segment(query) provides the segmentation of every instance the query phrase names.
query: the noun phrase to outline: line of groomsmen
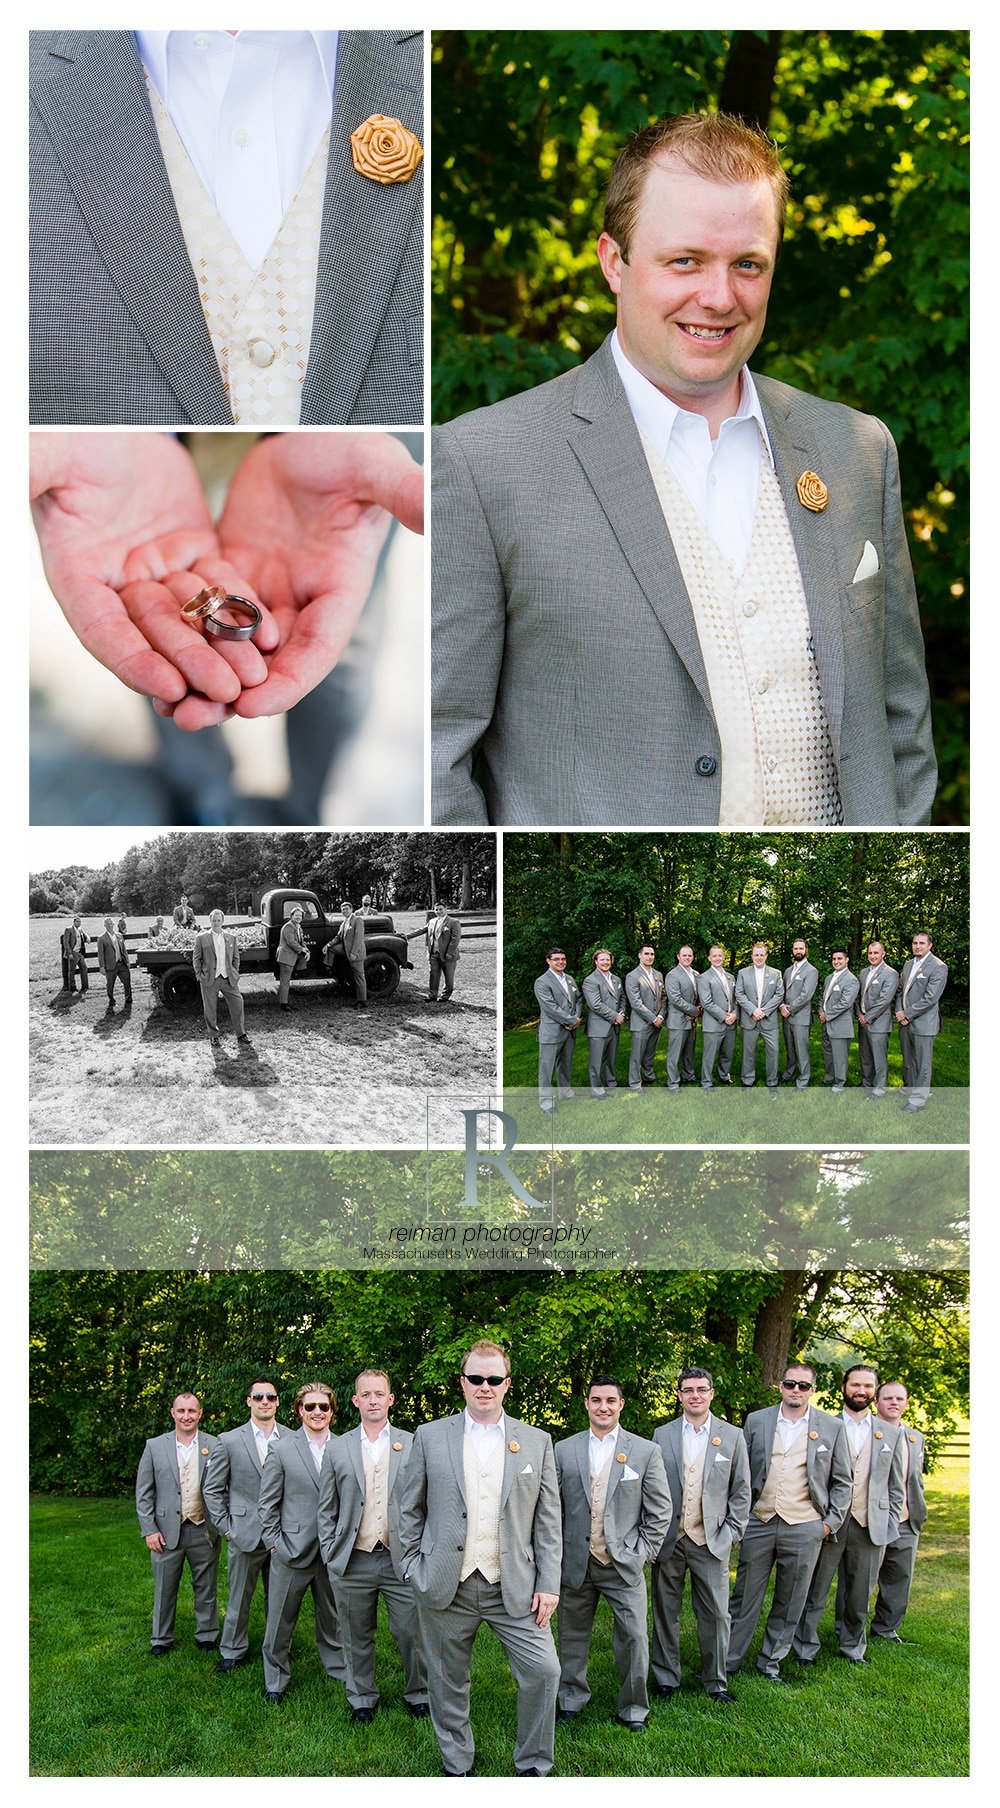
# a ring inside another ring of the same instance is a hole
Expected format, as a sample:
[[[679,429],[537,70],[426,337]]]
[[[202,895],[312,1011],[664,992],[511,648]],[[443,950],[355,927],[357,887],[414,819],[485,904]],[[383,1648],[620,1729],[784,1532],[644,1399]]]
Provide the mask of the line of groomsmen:
[[[619,1033],[628,1015],[630,1033],[629,1090],[634,1094],[655,1083],[654,1061],[661,1030],[667,1028],[666,1083],[669,1092],[697,1082],[695,1047],[698,1022],[702,1027],[701,1088],[709,1092],[731,1083],[737,1026],[742,1033],[741,1085],[755,1086],[757,1042],[764,1041],[766,1086],[774,1093],[782,1082],[805,1090],[811,1079],[809,1040],[814,1008],[822,1025],[824,1081],[837,1094],[846,1087],[850,1047],[856,1028],[863,1085],[871,1100],[884,1098],[888,1084],[888,1044],[894,1022],[898,1028],[903,1065],[904,1110],[924,1110],[930,1093],[934,1039],[940,1030],[939,1001],[948,979],[948,966],[933,953],[930,934],[918,932],[901,973],[888,965],[884,945],[875,939],[867,947],[867,965],[860,977],[851,972],[846,951],[833,949],[829,974],[822,980],[802,937],[793,942],[791,964],[782,972],[768,964],[768,946],[760,940],[752,945],[751,964],[732,974],[721,946],[710,947],[706,971],[698,973],[690,946],[679,948],[674,968],[664,975],[655,965],[655,949],[648,943],[638,949],[638,964],[621,980],[612,972],[613,955],[599,948],[581,989],[567,972],[565,951],[552,947],[533,989],[539,1006],[539,1104],[547,1113],[555,1110],[559,1099],[573,1096],[571,1074],[576,1034],[587,1010],[588,1077],[592,1097],[603,1098],[615,1090]],[[783,1031],[785,1063],[779,1075],[779,1038]]]
[[[290,1686],[290,1645],[305,1592],[312,1591],[317,1649],[327,1675],[344,1682],[353,1723],[370,1723],[378,1706],[374,1628],[381,1594],[404,1669],[404,1704],[414,1718],[431,1717],[446,1775],[471,1775],[475,1753],[469,1710],[472,1647],[480,1624],[487,1623],[501,1642],[518,1687],[515,1773],[542,1776],[553,1769],[555,1725],[572,1723],[589,1703],[588,1660],[595,1610],[603,1596],[613,1615],[613,1650],[620,1683],[616,1719],[631,1734],[646,1730],[650,1694],[668,1702],[680,1689],[680,1617],[686,1576],[699,1635],[702,1689],[720,1705],[735,1703],[729,1681],[749,1653],[772,1569],[776,1580],[756,1666],[763,1680],[777,1685],[788,1653],[810,1666],[820,1655],[819,1623],[835,1576],[837,1649],[843,1660],[864,1664],[870,1599],[879,1583],[872,1635],[899,1644],[923,1519],[923,1435],[905,1421],[907,1390],[859,1363],[843,1375],[843,1411],[835,1418],[812,1405],[816,1370],[797,1360],[785,1365],[778,1404],[749,1414],[742,1431],[713,1413],[713,1376],[703,1367],[684,1368],[677,1383],[678,1415],[646,1440],[622,1425],[623,1391],[613,1375],[594,1376],[585,1398],[589,1429],[558,1440],[504,1412],[511,1363],[501,1346],[480,1340],[461,1364],[462,1411],[409,1432],[391,1423],[392,1387],[383,1369],[359,1373],[352,1398],[360,1423],[341,1437],[329,1432],[337,1401],[327,1383],[307,1383],[295,1395],[297,1430],[277,1426],[277,1388],[263,1377],[250,1384],[248,1422],[217,1437],[199,1432],[201,1402],[184,1392],[172,1404],[173,1431],[146,1441],[135,1484],[139,1524],[151,1554],[154,1582],[152,1653],[164,1657],[173,1647],[177,1595],[185,1562],[192,1570],[197,1646],[214,1651],[219,1630],[216,1587],[220,1540],[227,1540],[229,1589],[217,1670],[228,1674],[249,1660],[248,1620],[258,1579],[267,1605],[262,1655],[266,1701],[277,1706]],[[651,1565],[652,1648],[647,1633],[646,1565]],[[735,1588],[728,1589],[732,1545],[741,1546]],[[558,1608],[558,1652],[550,1623]]]

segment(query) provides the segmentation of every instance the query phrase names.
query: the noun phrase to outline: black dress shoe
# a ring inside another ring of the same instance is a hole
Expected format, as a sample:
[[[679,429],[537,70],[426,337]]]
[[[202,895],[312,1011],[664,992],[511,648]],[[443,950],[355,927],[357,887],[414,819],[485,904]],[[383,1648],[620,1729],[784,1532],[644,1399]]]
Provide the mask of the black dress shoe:
[[[405,1704],[406,1710],[410,1716],[415,1719],[420,1719],[429,1717],[430,1713],[429,1703],[412,1703],[406,1700]]]
[[[618,1723],[631,1733],[636,1734],[647,1732],[647,1725],[646,1721],[627,1720],[621,1716],[616,1716]]]
[[[543,1773],[534,1768],[529,1768],[524,1770],[515,1772],[516,1776],[539,1776]]]
[[[759,1678],[765,1682],[773,1685],[790,1686],[785,1678],[779,1674],[765,1671],[758,1671]]]
[[[558,1708],[555,1717],[555,1724],[560,1725],[570,1723],[578,1717],[580,1711]]]
[[[867,1665],[867,1659],[862,1656],[855,1656],[845,1652],[838,1652],[838,1656],[844,1661],[848,1662],[854,1665]]]
[[[654,1697],[664,1700],[672,1699],[679,1691],[679,1685],[673,1685],[658,1683],[654,1683],[652,1690]]]
[[[809,1657],[802,1656],[797,1653],[792,1653],[801,1667],[814,1667],[817,1663],[817,1659],[815,1656]]]
[[[370,1724],[375,1718],[376,1710],[374,1706],[363,1706],[361,1707],[352,1707],[350,1711],[350,1717],[353,1724]]]
[[[221,1658],[216,1667],[218,1673],[227,1674],[249,1662],[249,1653],[233,1658]]]
[[[706,1689],[706,1693],[710,1699],[724,1705],[735,1704],[737,1698],[730,1692],[728,1688],[717,1688]]]
[[[885,1642],[890,1642],[902,1645],[908,1643],[896,1632],[880,1633],[871,1628],[871,1636]]]
[[[283,1702],[284,1696],[284,1692],[266,1690],[264,1698],[270,1705],[279,1705]]]
[[[237,1043],[249,1045],[250,1041],[250,1038],[248,1034],[244,1032],[237,1036]]]
[[[196,1639],[196,1648],[201,1651],[206,1652],[215,1652],[217,1648],[217,1639]]]
[[[173,1649],[173,1645],[158,1643],[152,1643],[150,1649],[152,1657],[161,1657],[170,1653]]]

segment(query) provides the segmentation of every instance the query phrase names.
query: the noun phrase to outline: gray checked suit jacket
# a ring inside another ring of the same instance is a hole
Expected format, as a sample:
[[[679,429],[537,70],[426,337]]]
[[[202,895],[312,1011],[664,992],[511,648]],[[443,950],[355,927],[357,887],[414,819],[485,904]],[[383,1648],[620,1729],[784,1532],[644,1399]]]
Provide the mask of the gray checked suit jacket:
[[[923,1476],[925,1457],[925,1439],[920,1431],[901,1420],[899,1427],[901,1448],[905,1443],[907,1463],[906,1488],[906,1499],[909,1521],[914,1531],[919,1534],[928,1516],[923,1484]],[[884,1429],[892,1429],[880,1421]]]
[[[889,1033],[893,1024],[893,1006],[899,985],[899,974],[884,961],[875,969],[865,968],[859,976],[859,993],[855,1008],[857,1013],[864,1013],[868,1032]],[[865,993],[865,978],[868,973],[872,974]]]
[[[435,435],[433,583],[433,815],[436,823],[718,825],[721,790],[721,747],[693,611],[631,412],[607,342],[586,364],[538,388],[459,418]],[[895,447],[882,422],[767,379],[755,377],[802,578],[846,824],[893,825],[926,821],[937,785],[923,644],[900,500]],[[829,506],[817,514],[802,508],[794,486],[805,469],[819,473],[829,490]],[[879,571],[854,584],[866,540],[878,553]],[[622,722],[628,722],[628,758],[622,758]]]
[[[175,1432],[171,1431],[146,1440],[138,1467],[135,1488],[136,1509],[142,1535],[146,1537],[159,1530],[167,1549],[176,1549],[180,1538],[181,1522],[181,1496]],[[205,1480],[217,1453],[217,1438],[199,1430],[196,1438],[199,1485],[206,1511],[206,1531],[212,1544],[218,1543],[218,1535],[204,1499]]]
[[[465,1414],[459,1414],[418,1427],[404,1473],[398,1514],[403,1577],[411,1584],[423,1609],[437,1610],[449,1606],[458,1589],[467,1537],[463,1447]],[[546,1433],[504,1415],[505,1450],[500,1513],[500,1584],[505,1610],[515,1618],[528,1615],[534,1593],[559,1594],[562,1543],[559,1498],[551,1437]]]
[[[684,969],[678,965],[665,975],[665,988],[668,1006],[667,1029],[688,1029],[696,1025],[699,1002],[698,975],[694,968]]]
[[[855,1031],[854,1012],[860,989],[859,978],[846,967],[839,972],[832,972],[824,979],[819,996],[819,1008],[824,1011],[826,1032],[832,1038],[838,1040],[851,1040]],[[830,979],[833,984],[827,989]]]
[[[321,1554],[331,1576],[341,1576],[345,1571],[361,1526],[365,1503],[365,1475],[360,1426],[331,1440],[321,1472],[319,1494],[318,1520]],[[402,1581],[401,1554],[398,1530],[400,1483],[413,1441],[411,1432],[397,1429],[390,1424],[387,1525],[390,1556],[396,1574]]]
[[[613,973],[606,976],[596,969],[584,978],[582,990],[588,1013],[587,1022],[587,1035],[595,1039],[604,1040],[615,1026],[614,1020],[619,1013],[624,1011],[626,1003],[622,981]],[[615,995],[612,1001],[606,978],[610,978]]]
[[[671,1498],[660,1450],[653,1442],[637,1437],[620,1426],[614,1455],[611,1460],[605,1504],[604,1537],[609,1555],[625,1581],[633,1584],[641,1580],[644,1568],[658,1553],[670,1518]],[[563,1546],[562,1581],[569,1587],[581,1587],[587,1575],[591,1529],[591,1488],[589,1468],[589,1431],[582,1431],[556,1443],[555,1458],[562,1504]]]
[[[248,1422],[219,1436],[216,1450],[203,1490],[203,1499],[210,1518],[220,1534],[239,1550],[249,1553],[257,1550],[263,1540],[258,1504],[262,1470],[252,1425]],[[276,1427],[272,1437],[281,1437],[281,1429]]]
[[[540,1009],[538,1036],[541,1043],[559,1042],[567,1031],[572,1030],[576,1017],[582,1017],[581,993],[569,973],[564,976],[569,988],[569,1001],[560,979],[548,968],[534,981],[534,993]]]
[[[807,1446],[807,1475],[809,1491],[813,1504],[832,1534],[836,1534],[850,1511],[853,1491],[853,1470],[843,1421],[811,1406],[808,1415]],[[750,1413],[742,1430],[749,1454],[751,1481],[751,1505],[758,1499],[765,1485],[772,1455],[776,1421],[781,1407],[777,1405]]]
[[[898,1534],[899,1516],[904,1499],[903,1478],[903,1460],[899,1428],[893,1428],[872,1416],[872,1445],[867,1494],[867,1530],[873,1544],[882,1545],[895,1541]],[[850,1444],[848,1439],[848,1453],[850,1461]]]
[[[746,1442],[738,1428],[710,1414],[708,1426],[709,1443],[702,1475],[701,1507],[707,1546],[713,1555],[728,1562],[731,1547],[742,1540],[750,1510],[750,1468]],[[684,1454],[683,1447],[683,1414],[654,1430],[654,1441],[662,1453],[672,1504],[670,1522],[658,1555],[658,1561],[666,1561],[673,1552],[678,1537],[683,1501]]]
[[[258,1506],[263,1542],[292,1568],[311,1568],[320,1553],[317,1520],[319,1493],[319,1475],[309,1448],[304,1427],[283,1435],[279,1443],[270,1449],[262,1469]],[[324,1449],[324,1464],[328,1460],[330,1443],[329,1439]]]
[[[920,1036],[936,1036],[940,1029],[939,1001],[947,983],[948,966],[931,952],[924,959],[921,971],[910,986],[904,1006],[904,997],[915,961],[911,958],[905,963],[901,973],[899,989],[895,1003],[896,1010],[905,1010],[912,1034]]]
[[[703,1011],[703,1027],[710,1031],[722,1031],[726,1030],[725,1017],[730,1011],[738,1009],[735,993],[735,977],[729,970],[725,970],[725,976],[730,982],[732,990],[731,1002],[727,994],[727,989],[722,976],[715,968],[710,967],[700,974],[698,981],[698,995]]]
[[[132,32],[43,32],[31,33],[31,237],[30,420],[41,424],[232,424],[232,415],[212,347],[159,144]],[[382,184],[354,170],[349,135],[375,113],[397,118],[420,138],[423,83],[420,32],[348,31],[340,34],[311,346],[302,395],[302,423],[418,423],[422,417],[422,171],[408,181]]]
[[[784,992],[784,1003],[788,1006],[791,1017],[805,1011],[811,1017],[811,1005],[819,980],[818,970],[807,960],[797,964],[793,962],[786,969],[783,976]]]
[[[736,983],[736,1004],[740,1014],[739,1021],[742,1029],[759,1027],[777,1012],[784,996],[784,990],[781,972],[766,965],[763,970],[764,980],[760,1007],[757,1000],[756,969],[752,964],[739,970]],[[753,1011],[759,1008],[763,1010],[765,1018],[758,1020],[753,1018]]]
[[[646,979],[652,981],[652,989],[643,978],[645,970],[638,965],[625,975],[625,992],[631,1012],[630,1029],[635,1030],[652,1024],[658,1014],[666,1021],[667,1007],[663,974],[655,968],[649,969]]]

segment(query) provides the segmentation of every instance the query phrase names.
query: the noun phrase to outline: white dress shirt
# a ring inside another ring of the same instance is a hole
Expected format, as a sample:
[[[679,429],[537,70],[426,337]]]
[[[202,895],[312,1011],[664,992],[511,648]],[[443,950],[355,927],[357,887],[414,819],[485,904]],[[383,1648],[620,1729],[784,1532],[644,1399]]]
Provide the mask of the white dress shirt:
[[[382,1451],[389,1440],[389,1426],[388,1421],[374,1439],[369,1436],[363,1425],[359,1427],[363,1460],[367,1466],[374,1468],[378,1461]]]
[[[860,1421],[856,1419],[845,1409],[842,1413],[842,1418],[848,1430],[848,1435],[854,1458],[858,1457],[865,1442],[871,1436],[872,1428],[872,1419],[870,1414],[866,1414]]]
[[[467,1408],[464,1413],[465,1424],[464,1429],[466,1436],[471,1436],[477,1445],[485,1447],[496,1440],[505,1441],[505,1425],[503,1415],[498,1421],[484,1424],[472,1418]]]
[[[589,1433],[589,1444],[588,1453],[590,1474],[595,1477],[600,1476],[611,1462],[617,1442],[619,1428],[615,1426],[614,1430],[608,1432],[602,1437],[597,1437],[591,1429]]]
[[[808,1407],[804,1418],[794,1420],[788,1417],[780,1409],[777,1418],[777,1427],[783,1450],[787,1451],[802,1425],[808,1426],[809,1411]]]
[[[707,420],[701,414],[682,410],[634,367],[627,358],[614,331],[611,341],[612,353],[636,424],[669,468],[706,529],[737,575],[743,572],[749,553],[757,507],[761,445],[773,465],[774,461],[759,399],[749,369],[741,372],[741,400],[736,415],[723,422],[716,440],[712,440]]]
[[[338,37],[337,31],[205,31],[136,32],[139,54],[200,179],[251,268],[259,269],[331,120]]]

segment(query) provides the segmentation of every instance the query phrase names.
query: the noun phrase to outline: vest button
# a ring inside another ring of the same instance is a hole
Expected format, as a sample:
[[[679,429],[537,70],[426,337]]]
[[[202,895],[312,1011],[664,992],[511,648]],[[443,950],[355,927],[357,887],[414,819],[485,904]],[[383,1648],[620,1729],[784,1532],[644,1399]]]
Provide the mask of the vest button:
[[[765,677],[758,680],[756,684],[756,689],[759,694],[765,694],[768,689],[768,679]]]
[[[266,340],[261,339],[251,341],[249,347],[249,354],[252,362],[259,368],[267,368],[273,363],[275,356],[275,348]]]
[[[743,606],[743,615],[748,618],[753,617],[757,611],[757,602],[751,599],[745,602]]]
[[[698,758],[695,763],[695,771],[698,776],[707,777],[713,776],[717,769],[717,762],[714,756],[704,755]]]

